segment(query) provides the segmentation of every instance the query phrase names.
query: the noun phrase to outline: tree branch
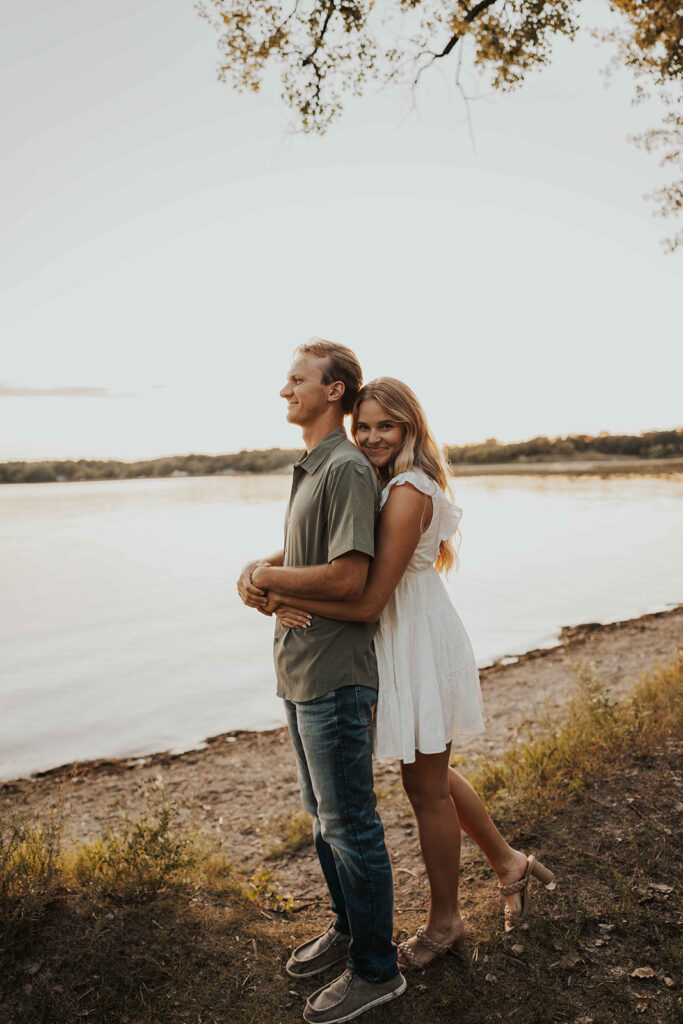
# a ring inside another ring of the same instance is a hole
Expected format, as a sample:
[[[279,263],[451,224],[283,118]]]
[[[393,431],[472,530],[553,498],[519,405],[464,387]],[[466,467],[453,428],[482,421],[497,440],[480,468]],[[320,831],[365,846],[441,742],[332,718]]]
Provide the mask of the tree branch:
[[[328,28],[331,17],[336,8],[336,0],[330,0],[327,6],[327,10],[322,24],[319,33],[316,37],[315,44],[313,50],[304,58],[302,66],[307,66],[312,63],[314,58],[323,42],[325,34]]]
[[[417,70],[413,85],[417,87],[421,74],[437,60],[448,56],[452,51],[462,37],[462,33],[455,33],[447,43],[441,52],[425,51],[417,57],[429,55],[432,59]],[[494,4],[498,0],[480,0],[480,2],[467,12],[464,19],[464,23],[468,25],[474,21],[485,11]]]
[[[497,0],[480,0],[480,2],[465,15],[464,22],[469,25],[481,14],[488,8],[494,4]],[[433,55],[435,60],[448,56],[455,46],[461,37],[461,34],[455,33],[441,52]]]

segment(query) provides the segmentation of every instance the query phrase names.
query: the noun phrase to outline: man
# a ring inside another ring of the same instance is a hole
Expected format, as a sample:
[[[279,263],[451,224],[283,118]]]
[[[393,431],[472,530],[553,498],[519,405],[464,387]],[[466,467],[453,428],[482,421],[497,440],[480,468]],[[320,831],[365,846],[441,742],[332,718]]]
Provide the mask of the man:
[[[274,646],[278,693],[284,700],[289,729],[296,756],[303,804],[312,816],[315,844],[336,918],[326,931],[295,949],[285,969],[299,979],[317,974],[348,958],[347,971],[308,998],[303,1018],[311,1024],[328,1024],[348,1020],[403,993],[407,984],[398,970],[396,949],[392,941],[393,889],[391,869],[373,787],[370,729],[378,682],[373,640],[377,624],[340,622],[315,616],[309,628],[290,630],[277,621]],[[343,346],[314,339],[298,348],[280,395],[287,400],[287,420],[301,426],[306,452],[294,466],[291,496],[286,517],[284,550],[244,566],[237,589],[245,604],[258,609],[265,605],[270,588],[285,595],[352,600],[363,592],[374,548],[374,530],[380,493],[374,469],[346,436],[343,425],[363,382],[356,355]]]

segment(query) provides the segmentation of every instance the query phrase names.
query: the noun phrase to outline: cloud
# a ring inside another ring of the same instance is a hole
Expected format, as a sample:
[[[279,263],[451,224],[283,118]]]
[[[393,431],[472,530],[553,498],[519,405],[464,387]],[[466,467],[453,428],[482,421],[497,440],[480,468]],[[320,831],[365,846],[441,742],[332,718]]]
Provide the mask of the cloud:
[[[4,382],[0,382],[0,398],[15,397],[41,398],[46,397],[87,398],[120,398],[137,397],[132,393],[121,393],[111,392],[107,387],[70,386],[47,388],[22,387],[12,386]]]

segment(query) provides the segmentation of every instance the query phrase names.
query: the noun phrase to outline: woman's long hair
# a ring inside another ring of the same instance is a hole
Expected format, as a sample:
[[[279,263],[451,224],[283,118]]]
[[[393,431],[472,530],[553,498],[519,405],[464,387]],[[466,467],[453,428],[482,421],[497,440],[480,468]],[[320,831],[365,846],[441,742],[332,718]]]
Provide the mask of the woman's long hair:
[[[394,460],[379,471],[382,483],[412,468],[421,469],[452,499],[446,461],[434,438],[419,400],[412,390],[397,378],[381,377],[367,383],[358,394],[352,410],[351,431],[356,437],[360,405],[364,400],[375,399],[403,429],[403,443]],[[457,549],[449,538],[440,542],[439,554],[435,563],[436,570],[447,574],[458,562]],[[459,530],[455,533],[459,538]]]

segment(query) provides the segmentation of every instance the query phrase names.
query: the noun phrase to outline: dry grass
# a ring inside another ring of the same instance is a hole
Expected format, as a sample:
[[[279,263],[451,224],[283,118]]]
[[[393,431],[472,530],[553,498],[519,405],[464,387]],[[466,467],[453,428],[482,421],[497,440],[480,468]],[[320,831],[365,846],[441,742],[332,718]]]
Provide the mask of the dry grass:
[[[677,661],[657,667],[636,686],[626,700],[613,702],[588,665],[576,665],[577,690],[567,707],[562,724],[558,728],[548,721],[538,737],[510,750],[501,760],[481,762],[471,782],[486,801],[503,793],[507,799],[539,813],[565,801],[567,796],[579,792],[591,779],[608,777],[623,756],[646,752],[672,736],[680,736],[683,730],[683,655]]]
[[[277,822],[275,829],[279,834],[275,843],[271,845],[267,853],[267,859],[279,859],[285,856],[293,854],[305,848],[313,845],[312,824],[311,816],[306,811],[298,811],[285,816]]]

